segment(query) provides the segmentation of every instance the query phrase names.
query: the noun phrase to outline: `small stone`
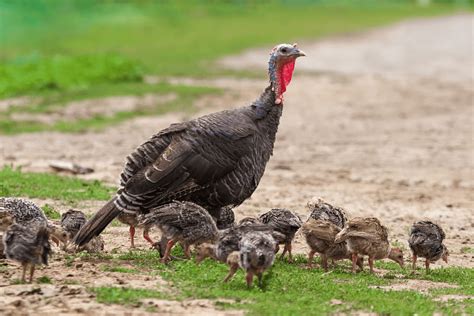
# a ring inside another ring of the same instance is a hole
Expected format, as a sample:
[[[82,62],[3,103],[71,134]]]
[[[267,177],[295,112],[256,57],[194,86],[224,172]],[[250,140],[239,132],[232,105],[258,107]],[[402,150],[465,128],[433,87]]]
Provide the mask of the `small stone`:
[[[83,263],[77,263],[75,266],[76,269],[79,269],[83,267]]]

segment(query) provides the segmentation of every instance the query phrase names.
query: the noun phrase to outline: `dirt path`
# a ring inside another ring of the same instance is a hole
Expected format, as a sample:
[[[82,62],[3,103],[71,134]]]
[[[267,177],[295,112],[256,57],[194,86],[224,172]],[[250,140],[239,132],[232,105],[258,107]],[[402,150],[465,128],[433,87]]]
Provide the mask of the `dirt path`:
[[[351,215],[377,216],[389,227],[392,238],[406,245],[407,232],[412,222],[419,219],[430,219],[439,222],[447,233],[447,244],[451,251],[450,265],[474,267],[473,253],[461,253],[461,247],[474,247],[474,209],[473,84],[473,15],[460,16],[410,21],[368,33],[300,44],[309,57],[297,61],[296,73],[285,97],[285,107],[273,157],[255,194],[237,210],[239,217],[257,213],[272,207],[287,207],[305,215],[305,204],[312,196],[320,196],[347,209]],[[0,136],[0,164],[23,165],[25,170],[45,171],[49,160],[66,159],[95,168],[97,172],[87,176],[115,183],[126,155],[150,135],[176,121],[188,119],[180,114],[170,114],[165,116],[141,118],[108,129],[101,133],[70,135],[55,133],[28,134],[15,136]],[[200,105],[209,105],[197,115],[223,108],[249,104],[266,85],[262,80],[242,80],[220,79],[195,82],[225,87],[228,91],[225,95],[197,100]],[[226,58],[219,63],[230,67],[264,69],[269,50],[265,48]],[[105,236],[109,249],[128,246],[126,227],[112,227]],[[307,250],[299,236],[295,246],[300,253]],[[97,202],[83,204],[84,209],[92,211],[98,208]]]

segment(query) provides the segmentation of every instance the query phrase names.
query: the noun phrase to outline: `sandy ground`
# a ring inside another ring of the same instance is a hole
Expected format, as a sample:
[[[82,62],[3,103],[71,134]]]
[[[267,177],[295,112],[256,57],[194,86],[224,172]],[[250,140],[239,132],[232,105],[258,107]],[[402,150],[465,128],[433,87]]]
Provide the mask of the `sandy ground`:
[[[377,216],[390,230],[391,239],[400,242],[407,248],[407,233],[414,220],[431,219],[442,225],[447,235],[446,243],[451,253],[449,265],[474,267],[474,254],[460,252],[463,247],[474,247],[474,214],[473,79],[473,15],[459,16],[409,21],[363,34],[349,35],[313,42],[299,43],[308,56],[298,60],[292,83],[285,96],[284,112],[272,159],[258,188],[252,197],[236,210],[238,217],[253,215],[273,207],[287,207],[306,217],[306,202],[316,195],[346,209],[351,216]],[[115,185],[127,154],[152,134],[173,122],[188,119],[184,114],[169,114],[164,116],[139,118],[97,133],[74,134],[44,133],[0,137],[0,165],[13,164],[29,171],[48,171],[48,161],[63,159],[94,168],[96,172],[83,177],[104,180]],[[216,80],[183,80],[189,83],[213,85],[226,88],[226,94],[195,100],[202,110],[197,115],[247,104],[256,98],[266,83],[261,80],[240,80],[224,78]],[[218,61],[222,66],[265,70],[269,49],[264,47]],[[78,295],[65,295],[57,307],[62,312],[97,312],[101,305],[93,302],[82,286]],[[38,276],[49,275],[54,281],[53,291],[60,291],[65,282],[64,274],[78,272],[56,262],[49,268],[39,271]],[[118,247],[125,248],[129,243],[125,227],[110,227],[104,234],[108,250]],[[212,310],[212,303],[170,303],[172,307],[161,312],[188,312],[205,313]],[[25,304],[23,311],[31,310],[42,311],[45,301],[24,294],[24,302],[11,304]],[[85,263],[76,280],[87,286],[95,276],[94,268]],[[17,296],[6,293],[17,286],[8,286],[7,277],[2,273],[0,300],[12,300]],[[101,206],[99,201],[82,203],[79,208],[92,212]],[[308,251],[300,235],[295,240],[295,252]],[[77,299],[88,302],[88,310],[71,309]],[[142,279],[141,286],[164,285],[163,281]],[[107,284],[121,284],[113,278],[125,278],[109,272]],[[114,312],[145,313],[121,307],[114,307]],[[423,284],[410,284],[410,289],[424,288]],[[63,211],[69,207],[63,203],[55,203]],[[145,242],[138,238],[137,245],[146,247]],[[434,267],[447,264],[438,262]]]

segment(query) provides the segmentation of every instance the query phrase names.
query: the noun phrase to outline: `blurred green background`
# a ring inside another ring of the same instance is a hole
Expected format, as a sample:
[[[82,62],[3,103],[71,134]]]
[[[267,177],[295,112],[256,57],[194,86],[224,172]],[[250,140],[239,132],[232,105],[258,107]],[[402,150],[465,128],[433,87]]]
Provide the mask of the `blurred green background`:
[[[430,16],[472,9],[473,1],[460,0],[454,1],[403,1],[373,0],[347,1],[338,0],[324,1],[297,0],[261,1],[176,1],[46,0],[16,1],[0,0],[0,99],[24,95],[42,96],[22,111],[47,111],[49,104],[84,98],[128,94],[136,94],[173,89],[170,85],[145,86],[143,79],[145,75],[204,77],[222,75],[244,76],[249,74],[218,69],[213,63],[219,56],[238,52],[249,47],[266,45],[270,47],[276,43],[315,38],[338,33],[353,32],[415,16]],[[15,125],[9,118],[12,111],[20,110],[11,108],[0,113],[0,132],[32,131],[41,130],[35,122],[28,128]]]

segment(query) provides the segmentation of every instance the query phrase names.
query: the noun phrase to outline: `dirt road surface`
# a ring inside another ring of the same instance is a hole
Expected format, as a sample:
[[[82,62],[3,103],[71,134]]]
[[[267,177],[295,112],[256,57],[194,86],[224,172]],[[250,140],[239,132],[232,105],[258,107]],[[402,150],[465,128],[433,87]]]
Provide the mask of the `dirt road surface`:
[[[253,196],[236,210],[238,217],[253,215],[274,207],[286,207],[306,216],[306,202],[316,195],[346,209],[351,216],[376,216],[389,228],[391,239],[405,245],[409,228],[415,220],[430,219],[442,225],[447,235],[446,243],[451,253],[449,265],[474,267],[474,255],[460,250],[474,245],[474,153],[473,140],[474,106],[473,15],[459,15],[450,17],[414,20],[361,34],[341,36],[314,42],[309,41],[298,43],[308,56],[298,60],[293,80],[285,96],[284,110],[273,156],[267,167],[265,175]],[[173,122],[190,119],[183,114],[169,114],[164,116],[139,118],[97,133],[74,134],[46,133],[0,136],[0,165],[12,164],[28,171],[48,171],[49,160],[67,159],[98,171],[84,177],[103,180],[115,185],[126,155],[151,135]],[[242,80],[223,78],[212,80],[171,80],[226,88],[226,94],[195,100],[203,109],[197,115],[248,104],[256,98],[267,84],[262,80]],[[63,299],[46,307],[44,301],[32,299],[33,294],[16,304],[25,310],[76,312],[98,311],[101,306],[80,290],[78,295],[65,295]],[[219,63],[225,67],[243,69],[261,68],[265,72],[269,48],[265,47],[222,59]],[[62,263],[54,264],[38,272],[38,276],[49,275],[54,281],[53,290],[61,294],[61,277],[71,272],[73,279],[89,285],[95,277],[88,263],[79,271],[68,272]],[[108,249],[129,247],[127,227],[110,227],[104,234]],[[188,302],[171,307],[166,312],[192,311],[206,313],[213,305]],[[86,201],[79,207],[90,212],[96,211],[102,202]],[[7,286],[9,275],[2,274],[0,292],[11,290],[11,286]],[[296,252],[308,251],[299,235],[295,244]],[[142,287],[150,286],[163,281],[143,280]],[[74,302],[81,298],[87,305],[78,309]],[[52,202],[64,212],[69,207],[63,203]],[[0,302],[11,300],[12,295],[4,294],[0,296]],[[120,278],[113,273],[103,273],[113,281]],[[114,307],[117,311],[132,312],[125,307]],[[146,247],[145,242],[137,239],[138,246]]]

